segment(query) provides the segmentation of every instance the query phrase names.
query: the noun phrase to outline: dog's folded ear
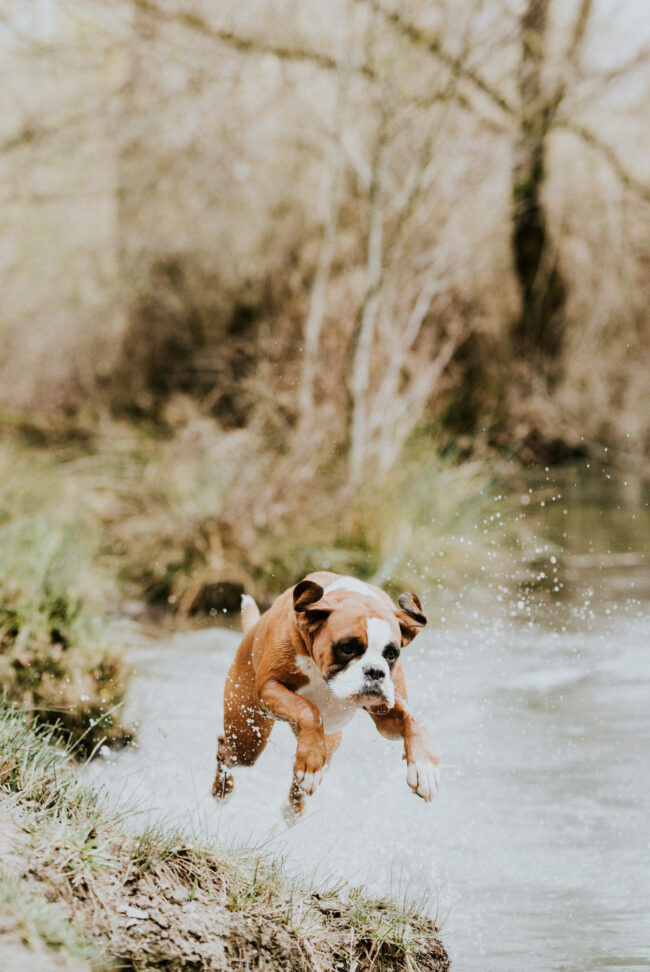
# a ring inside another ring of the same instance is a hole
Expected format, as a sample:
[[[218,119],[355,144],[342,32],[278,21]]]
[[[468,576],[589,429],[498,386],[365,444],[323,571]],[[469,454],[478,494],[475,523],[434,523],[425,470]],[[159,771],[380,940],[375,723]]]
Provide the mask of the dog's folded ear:
[[[317,583],[308,579],[304,579],[295,586],[293,592],[293,596],[294,610],[298,613],[302,613],[308,610],[312,605],[323,597],[324,591],[323,587]]]
[[[402,637],[402,646],[410,643],[415,637],[421,628],[426,625],[427,620],[422,611],[422,607],[418,598],[414,593],[404,593],[399,596],[398,601],[400,609],[395,612],[400,626]]]
[[[306,579],[300,582],[294,587],[293,594],[294,609],[299,627],[313,635],[317,629],[327,618],[333,608],[322,601],[324,590],[322,586],[313,581]]]

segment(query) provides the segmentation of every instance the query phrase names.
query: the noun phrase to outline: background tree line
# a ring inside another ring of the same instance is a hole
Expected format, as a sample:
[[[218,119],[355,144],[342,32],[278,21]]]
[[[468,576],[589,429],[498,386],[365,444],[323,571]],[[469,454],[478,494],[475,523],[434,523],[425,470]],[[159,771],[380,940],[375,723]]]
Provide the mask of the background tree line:
[[[647,273],[649,45],[633,3],[615,8],[604,0],[474,0],[432,3],[380,0],[267,0],[254,4],[129,0],[108,6],[95,0],[40,0],[29,5],[7,2],[0,17],[4,111],[0,120],[0,167],[3,185],[0,397],[7,409],[73,411],[103,404],[119,414],[165,422],[168,403],[181,393],[225,429],[251,429],[278,463],[310,454],[297,477],[337,466],[336,481],[352,488],[393,468],[413,432],[423,425],[467,453],[478,439],[530,458],[556,459],[605,445],[638,465],[647,449]]]

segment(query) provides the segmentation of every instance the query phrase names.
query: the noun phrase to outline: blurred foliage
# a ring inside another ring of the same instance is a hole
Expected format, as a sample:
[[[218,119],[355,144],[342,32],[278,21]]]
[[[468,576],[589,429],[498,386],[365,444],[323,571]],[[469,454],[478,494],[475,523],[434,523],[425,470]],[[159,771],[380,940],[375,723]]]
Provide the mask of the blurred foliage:
[[[392,3],[378,0],[235,3],[76,0],[34,8],[9,0],[0,22],[0,80],[15,96],[0,125],[0,174],[7,189],[3,213],[0,402],[14,408],[71,414],[92,405],[160,423],[170,398],[187,394],[223,427],[265,431],[265,447],[300,455],[320,449],[319,468],[338,455],[338,479],[359,486],[394,467],[415,428],[431,425],[448,436],[484,439],[529,461],[560,461],[608,445],[640,463],[648,448],[647,410],[643,405],[647,368],[648,244],[647,47],[644,21],[632,3],[532,1],[508,6],[494,0]]]
[[[458,465],[455,459],[441,460],[426,435],[414,440],[402,464],[382,480],[351,493],[340,489],[337,462],[296,464],[294,455],[281,456],[253,429],[223,430],[187,397],[177,397],[167,406],[165,431],[103,416],[85,444],[38,446],[24,444],[24,433],[7,439],[4,455],[13,457],[13,471],[4,486],[5,546],[13,536],[12,558],[5,556],[7,591],[24,576],[22,600],[27,618],[34,610],[49,638],[60,613],[70,626],[88,618],[91,605],[118,603],[113,577],[119,581],[122,600],[129,597],[166,608],[182,617],[205,612],[238,611],[239,593],[246,590],[264,604],[309,571],[324,568],[373,579],[395,591],[436,581],[430,564],[445,555],[444,575],[455,590],[467,576],[466,543],[474,543],[472,576],[478,577],[482,560],[496,543],[502,553],[523,537],[520,527],[496,534],[499,516],[490,531],[483,528],[508,469],[490,470],[484,458]],[[14,496],[28,476],[30,485],[18,504]],[[62,482],[69,488],[62,503]]]
[[[123,742],[130,737],[119,716],[128,671],[120,658],[119,635],[106,621],[107,581],[96,565],[97,539],[80,497],[66,490],[64,476],[46,458],[3,441],[0,447],[0,687],[6,699],[18,701],[40,721],[57,725],[61,732],[75,742],[78,753],[90,753],[100,741]]]

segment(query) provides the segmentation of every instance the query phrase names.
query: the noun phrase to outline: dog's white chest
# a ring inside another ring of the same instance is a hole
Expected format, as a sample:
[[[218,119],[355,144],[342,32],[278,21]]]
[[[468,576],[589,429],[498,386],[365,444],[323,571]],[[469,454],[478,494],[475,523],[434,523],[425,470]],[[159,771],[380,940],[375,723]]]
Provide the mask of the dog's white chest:
[[[313,660],[304,656],[299,656],[296,660],[299,668],[309,679],[308,683],[297,690],[297,694],[311,702],[320,712],[323,722],[324,732],[333,733],[344,727],[355,715],[358,708],[352,701],[337,698],[331,691],[320,671]]]

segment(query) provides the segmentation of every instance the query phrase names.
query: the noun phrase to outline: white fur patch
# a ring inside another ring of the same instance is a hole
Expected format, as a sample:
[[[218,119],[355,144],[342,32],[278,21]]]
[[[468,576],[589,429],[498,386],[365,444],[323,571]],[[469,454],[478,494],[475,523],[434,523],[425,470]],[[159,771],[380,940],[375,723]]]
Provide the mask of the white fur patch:
[[[331,690],[327,682],[313,660],[305,656],[297,656],[296,661],[301,671],[309,678],[309,682],[297,690],[297,694],[311,702],[320,712],[323,722],[324,732],[329,733],[337,731],[347,724],[357,712],[357,706],[346,698],[337,697]]]
[[[382,654],[387,645],[395,640],[388,622],[383,619],[375,617],[368,617],[367,622],[368,648],[366,655],[367,658],[370,652],[379,655],[381,660],[388,671],[388,666]]]
[[[430,802],[437,792],[439,787],[440,777],[438,766],[431,762],[422,763],[417,761],[407,764],[407,783],[416,794],[423,798],[426,802]]]
[[[325,588],[324,595],[336,590],[343,590],[374,598],[380,600],[379,595],[366,583],[351,576],[342,576]]]
[[[384,677],[379,684],[383,693],[383,702],[390,710],[395,702],[395,691],[388,664],[383,655],[383,650],[393,639],[389,624],[381,618],[369,617],[366,623],[367,627],[368,647],[362,656],[349,664],[344,670],[332,678],[329,684],[332,691],[340,700],[362,695],[368,683],[366,672],[371,669],[384,671]]]
[[[295,775],[301,789],[308,795],[313,794],[323,780],[324,770],[320,770],[313,773],[307,772],[303,775],[301,772]]]

